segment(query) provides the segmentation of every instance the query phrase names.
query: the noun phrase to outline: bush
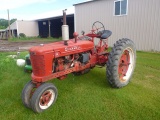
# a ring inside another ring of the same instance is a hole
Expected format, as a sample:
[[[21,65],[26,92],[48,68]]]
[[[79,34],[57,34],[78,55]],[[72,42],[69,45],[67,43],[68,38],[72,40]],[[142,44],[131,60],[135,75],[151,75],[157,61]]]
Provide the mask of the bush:
[[[21,38],[25,38],[27,36],[23,33],[20,33],[19,36]]]

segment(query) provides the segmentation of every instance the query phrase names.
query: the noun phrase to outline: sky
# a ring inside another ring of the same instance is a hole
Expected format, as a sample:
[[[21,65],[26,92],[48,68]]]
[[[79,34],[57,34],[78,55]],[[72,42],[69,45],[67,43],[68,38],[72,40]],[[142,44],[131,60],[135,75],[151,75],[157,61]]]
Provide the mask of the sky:
[[[62,15],[62,10],[67,9],[67,14],[74,13],[74,8],[73,4],[82,3],[80,2],[91,1],[89,0],[0,0],[0,18],[8,19],[7,8],[9,11],[10,19],[17,18],[15,19],[22,20],[32,20],[44,18],[56,16]]]

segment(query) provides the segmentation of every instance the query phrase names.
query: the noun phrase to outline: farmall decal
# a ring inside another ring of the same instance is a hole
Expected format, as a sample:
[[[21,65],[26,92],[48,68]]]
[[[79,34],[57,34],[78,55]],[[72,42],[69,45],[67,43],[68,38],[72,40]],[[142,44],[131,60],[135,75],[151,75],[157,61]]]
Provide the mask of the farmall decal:
[[[66,47],[65,50],[66,51],[72,51],[79,50],[81,48],[78,46],[74,46],[70,47]]]

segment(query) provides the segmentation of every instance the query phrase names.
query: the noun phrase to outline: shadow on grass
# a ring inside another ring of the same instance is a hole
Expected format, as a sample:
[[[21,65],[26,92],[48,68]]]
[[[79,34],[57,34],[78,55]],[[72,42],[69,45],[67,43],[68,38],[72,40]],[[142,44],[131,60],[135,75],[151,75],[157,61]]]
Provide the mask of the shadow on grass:
[[[110,89],[112,88],[109,84],[106,77],[106,73],[104,72],[105,71],[100,69],[105,69],[105,67],[103,68],[95,68],[91,70],[89,71],[91,72],[82,75],[76,76],[71,73],[72,74],[69,74],[67,78],[62,81],[56,80],[58,79],[52,80],[50,80],[54,83],[58,85],[57,86],[61,88],[61,84],[62,84],[62,87],[64,83],[67,86],[71,87],[70,88],[82,85],[82,86],[91,87],[96,88],[94,89],[99,88]],[[63,90],[64,88],[64,87],[62,88]]]

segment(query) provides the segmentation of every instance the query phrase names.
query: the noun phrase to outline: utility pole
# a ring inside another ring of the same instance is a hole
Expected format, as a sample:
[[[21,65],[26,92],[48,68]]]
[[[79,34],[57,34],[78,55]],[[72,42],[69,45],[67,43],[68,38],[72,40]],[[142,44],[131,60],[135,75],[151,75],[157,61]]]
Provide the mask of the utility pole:
[[[9,13],[9,9],[7,9],[8,17],[8,25],[9,29],[8,34],[8,41],[10,37],[11,37],[10,28],[10,22]]]

